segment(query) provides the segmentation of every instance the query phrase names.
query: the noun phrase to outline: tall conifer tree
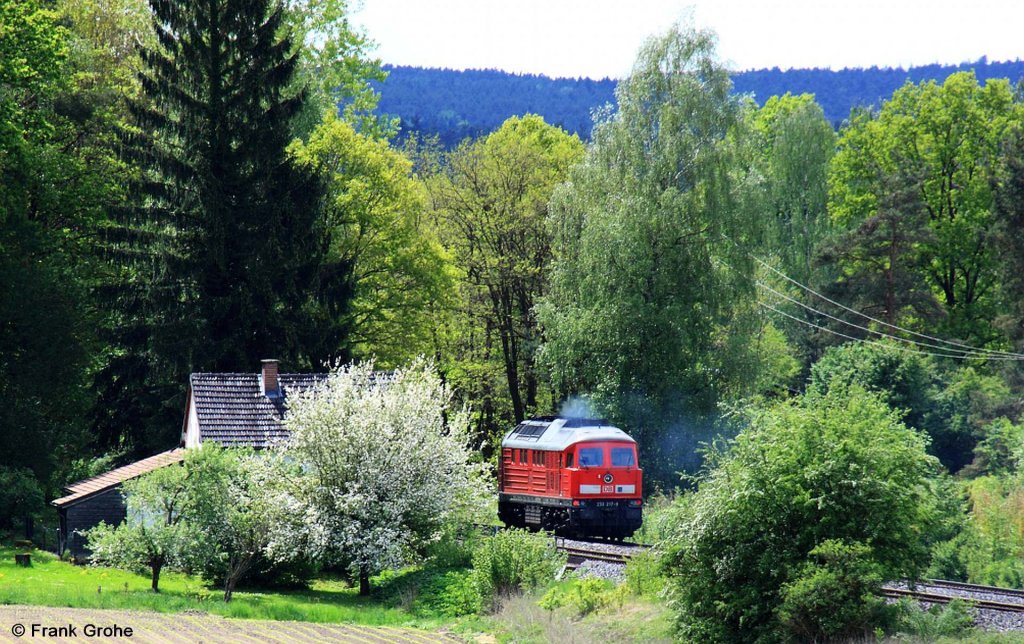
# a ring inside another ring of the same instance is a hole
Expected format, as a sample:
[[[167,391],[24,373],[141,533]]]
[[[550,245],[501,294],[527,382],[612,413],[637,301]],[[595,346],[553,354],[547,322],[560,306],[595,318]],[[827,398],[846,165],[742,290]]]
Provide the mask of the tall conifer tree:
[[[283,5],[272,0],[205,0],[193,3],[150,0],[158,46],[143,49],[142,98],[129,104],[134,123],[125,138],[124,154],[138,169],[131,202],[117,216],[109,238],[125,262],[126,288],[119,294],[123,325],[117,332],[120,349],[103,373],[100,430],[109,443],[124,437],[119,429],[130,423],[146,434],[132,441],[140,451],[167,442],[183,407],[183,392],[189,371],[250,371],[264,357],[284,358],[292,368],[309,366],[310,359],[299,356],[305,310],[317,288],[317,273],[325,246],[317,224],[319,181],[296,167],[286,155],[293,117],[301,110],[306,92],[290,92],[298,54],[282,31]]]

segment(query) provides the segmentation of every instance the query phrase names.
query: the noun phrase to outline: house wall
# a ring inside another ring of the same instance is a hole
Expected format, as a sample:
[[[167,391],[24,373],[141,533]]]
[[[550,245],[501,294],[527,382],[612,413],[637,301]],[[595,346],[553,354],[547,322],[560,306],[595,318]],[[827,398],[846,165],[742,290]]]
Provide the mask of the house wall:
[[[197,412],[193,398],[189,395],[189,399],[186,434],[184,444],[185,448],[195,448],[199,446],[200,441]]]
[[[111,525],[118,525],[126,518],[126,507],[119,485],[108,490],[85,499],[66,508],[62,512],[63,519],[61,523],[64,530],[64,542],[69,554],[80,559],[88,556],[89,552],[85,546],[86,538],[79,533],[95,526],[103,521]]]

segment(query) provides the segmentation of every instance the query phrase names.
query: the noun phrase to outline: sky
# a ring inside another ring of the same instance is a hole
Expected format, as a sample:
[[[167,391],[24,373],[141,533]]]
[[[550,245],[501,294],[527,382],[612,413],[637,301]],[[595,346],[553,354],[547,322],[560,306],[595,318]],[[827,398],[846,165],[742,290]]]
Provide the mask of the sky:
[[[493,69],[558,77],[620,78],[629,73],[639,47],[650,35],[664,32],[674,23],[691,15],[697,27],[713,29],[719,36],[719,56],[735,70],[770,68],[902,66],[973,61],[985,56],[992,61],[1024,58],[1024,0],[749,0],[363,0],[351,17],[378,44],[374,54],[385,63],[429,67]]]

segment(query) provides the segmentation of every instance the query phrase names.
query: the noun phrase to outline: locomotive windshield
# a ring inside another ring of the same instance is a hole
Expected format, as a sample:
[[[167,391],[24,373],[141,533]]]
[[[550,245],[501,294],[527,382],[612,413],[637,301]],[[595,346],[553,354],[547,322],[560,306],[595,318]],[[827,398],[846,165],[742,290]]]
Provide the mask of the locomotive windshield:
[[[603,465],[603,448],[599,447],[593,447],[589,448],[581,448],[578,450],[579,460],[579,465],[582,467],[599,467]]]
[[[626,447],[622,448],[611,448],[611,459],[613,467],[630,467],[635,466],[634,451],[632,447]]]

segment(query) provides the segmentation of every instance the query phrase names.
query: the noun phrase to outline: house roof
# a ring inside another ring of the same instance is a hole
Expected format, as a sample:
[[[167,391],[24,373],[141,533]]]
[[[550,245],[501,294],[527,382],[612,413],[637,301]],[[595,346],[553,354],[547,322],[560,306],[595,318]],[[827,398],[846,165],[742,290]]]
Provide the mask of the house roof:
[[[282,395],[274,397],[263,395],[260,373],[193,373],[190,377],[191,396],[194,403],[198,422],[200,441],[212,441],[225,446],[247,446],[259,448],[269,447],[286,439],[289,433],[283,424],[286,397],[289,390],[306,390],[327,380],[328,374],[278,374]]]
[[[553,417],[544,417],[524,421],[508,433],[502,442],[502,447],[562,451],[571,445],[585,441],[618,441],[635,443],[634,439],[620,429],[610,425],[605,420]]]
[[[182,448],[175,448],[107,472],[70,484],[64,488],[67,495],[52,501],[52,505],[62,508],[79,502],[96,494],[107,490],[128,480],[142,475],[168,465],[180,462],[184,459],[186,450]]]

